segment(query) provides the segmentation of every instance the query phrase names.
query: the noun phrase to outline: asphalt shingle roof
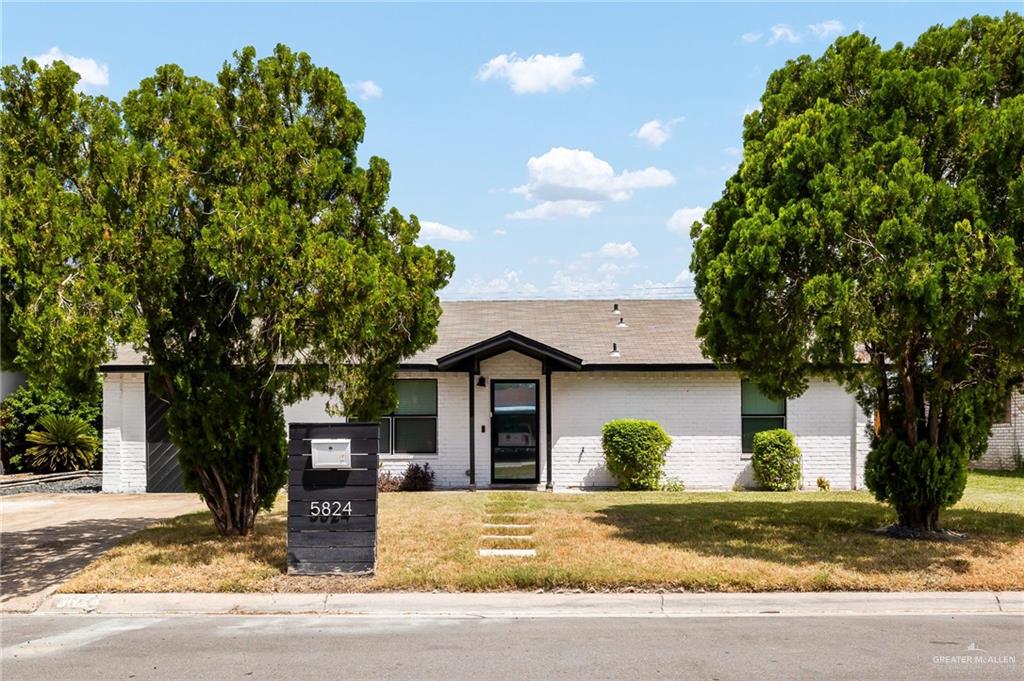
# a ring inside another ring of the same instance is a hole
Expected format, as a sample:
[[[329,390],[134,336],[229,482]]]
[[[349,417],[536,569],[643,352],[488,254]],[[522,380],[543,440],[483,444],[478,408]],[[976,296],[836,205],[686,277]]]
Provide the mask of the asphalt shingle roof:
[[[443,311],[439,324],[437,343],[405,360],[405,364],[434,365],[439,358],[508,331],[512,331],[582,359],[584,364],[622,365],[711,364],[702,354],[695,334],[700,308],[697,300],[543,300],[447,301],[442,303]],[[146,363],[142,355],[129,346],[119,346],[117,357],[105,367],[138,366]],[[618,359],[609,356],[614,341],[621,355]],[[621,315],[628,328],[616,328]],[[614,303],[619,305],[620,314],[612,313]]]
[[[702,354],[695,332],[700,310],[697,300],[521,300],[444,302],[438,330],[438,343],[406,360],[410,364],[434,364],[438,358],[510,330],[580,358],[585,364],[711,364]],[[621,356],[617,359],[609,357],[613,342],[617,344]],[[628,328],[616,328],[621,315]],[[621,312],[616,316],[612,311],[616,302]]]

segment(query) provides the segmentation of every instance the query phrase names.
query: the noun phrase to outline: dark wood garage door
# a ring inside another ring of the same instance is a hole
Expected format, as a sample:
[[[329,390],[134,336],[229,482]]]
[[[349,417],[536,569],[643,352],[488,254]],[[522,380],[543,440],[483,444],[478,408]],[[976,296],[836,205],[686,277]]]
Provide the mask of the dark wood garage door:
[[[155,395],[150,389],[147,376],[146,404],[147,476],[147,492],[185,492],[183,478],[178,459],[178,448],[169,439],[166,421],[167,403]]]

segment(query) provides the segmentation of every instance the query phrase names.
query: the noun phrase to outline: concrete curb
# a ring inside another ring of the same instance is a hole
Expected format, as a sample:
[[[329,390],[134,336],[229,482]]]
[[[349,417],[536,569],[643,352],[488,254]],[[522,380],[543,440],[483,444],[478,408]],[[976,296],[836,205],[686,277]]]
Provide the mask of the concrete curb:
[[[272,615],[307,614],[377,617],[474,618],[633,617],[840,616],[863,615],[1024,615],[1024,592],[910,592],[892,593],[858,592],[790,593],[649,593],[635,594],[437,593],[395,592],[387,593],[319,594],[213,594],[207,593],[113,594],[59,594],[48,597],[35,612],[39,614],[168,615],[218,614],[223,615]]]

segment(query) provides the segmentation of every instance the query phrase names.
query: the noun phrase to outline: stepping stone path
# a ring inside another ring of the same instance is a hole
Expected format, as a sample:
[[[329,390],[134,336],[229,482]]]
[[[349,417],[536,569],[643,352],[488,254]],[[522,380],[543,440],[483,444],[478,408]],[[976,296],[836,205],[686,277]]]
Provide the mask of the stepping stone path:
[[[486,500],[479,553],[480,557],[536,557],[536,551],[534,547],[532,532],[534,528],[530,514],[527,509],[527,496],[523,494],[493,494]]]

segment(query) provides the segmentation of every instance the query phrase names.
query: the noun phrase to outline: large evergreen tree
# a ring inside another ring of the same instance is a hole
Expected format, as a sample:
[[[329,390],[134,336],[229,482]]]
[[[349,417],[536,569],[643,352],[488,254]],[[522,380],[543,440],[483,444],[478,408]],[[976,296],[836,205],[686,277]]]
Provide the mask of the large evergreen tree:
[[[868,462],[865,481],[877,497],[895,506],[899,524],[916,531],[936,530],[940,508],[956,503],[964,489],[968,460],[984,451],[993,417],[1024,374],[1024,19],[1010,12],[1001,18],[979,17],[928,30],[910,48],[899,44],[887,51],[860,33],[838,39],[818,60],[800,56],[770,76],[759,110],[744,119],[744,160],[701,224],[694,224],[696,292],[704,307],[698,330],[708,355],[738,368],[775,396],[800,394],[816,371],[846,384],[878,418]]]
[[[69,147],[63,154],[84,163],[84,173],[103,197],[103,208],[85,216],[90,241],[70,233],[72,267],[112,262],[98,299],[119,313],[132,312],[140,322],[113,329],[136,343],[152,360],[151,384],[169,402],[168,423],[172,440],[178,445],[187,487],[202,494],[221,533],[248,535],[260,508],[269,508],[286,477],[286,441],[282,411],[284,403],[320,391],[336,395],[347,414],[371,418],[394,407],[393,373],[399,360],[434,342],[440,306],[435,292],[449,280],[454,265],[451,254],[416,244],[419,222],[387,207],[390,173],[387,162],[373,157],[365,169],[357,165],[356,150],[363,137],[364,119],[336,74],[279,44],[272,56],[257,60],[253,48],[245,48],[220,70],[216,84],[186,75],[177,65],[162,66],[123,99],[121,115],[103,119],[110,127],[112,164],[96,164],[93,154]],[[48,72],[30,63],[4,74],[40,83]],[[87,337],[93,345],[109,342],[111,327],[98,322]],[[48,250],[32,255],[54,263],[66,254]],[[76,201],[85,202],[78,187],[63,185]],[[75,311],[93,320],[102,308]],[[52,296],[54,281],[38,286]],[[71,98],[72,78],[61,91]],[[82,109],[94,99],[78,98]],[[59,195],[55,181],[48,197]],[[20,197],[4,196],[18,207]]]

